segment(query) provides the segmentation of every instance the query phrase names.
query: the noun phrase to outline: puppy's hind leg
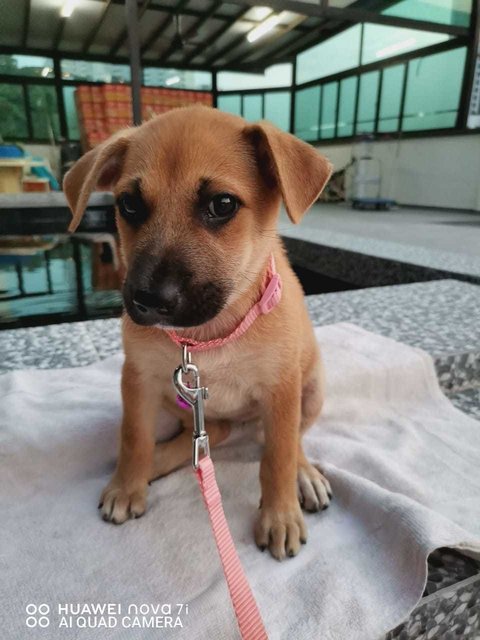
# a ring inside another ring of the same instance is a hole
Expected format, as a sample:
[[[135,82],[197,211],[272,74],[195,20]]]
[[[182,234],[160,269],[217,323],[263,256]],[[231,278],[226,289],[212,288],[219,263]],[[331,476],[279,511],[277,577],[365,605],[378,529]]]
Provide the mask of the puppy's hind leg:
[[[330,484],[319,468],[312,465],[307,459],[302,448],[301,439],[302,435],[314,422],[320,414],[323,403],[323,371],[320,367],[316,376],[312,377],[302,389],[302,407],[301,430],[298,448],[298,458],[297,481],[299,500],[303,509],[309,512],[315,512],[326,509],[329,505],[332,495]]]
[[[150,482],[168,474],[190,461],[192,456],[192,444],[193,418],[190,416],[182,421],[183,428],[181,432],[171,440],[157,444],[155,448],[152,472],[150,478]],[[228,421],[207,421],[205,428],[208,434],[210,447],[214,447],[221,442],[226,439],[230,432],[231,426]]]

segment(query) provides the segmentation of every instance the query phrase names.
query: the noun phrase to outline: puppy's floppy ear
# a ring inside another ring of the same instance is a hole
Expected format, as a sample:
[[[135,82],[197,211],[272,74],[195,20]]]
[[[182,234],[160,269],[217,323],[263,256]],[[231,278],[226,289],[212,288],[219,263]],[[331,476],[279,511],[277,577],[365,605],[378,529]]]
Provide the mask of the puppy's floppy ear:
[[[90,195],[97,188],[101,190],[107,190],[113,186],[119,178],[121,173],[125,154],[127,150],[130,136],[134,129],[128,129],[119,133],[82,156],[66,174],[63,181],[63,189],[68,203],[73,214],[73,218],[68,228],[69,232],[74,232],[79,224],[87,206]]]
[[[328,160],[317,152],[313,147],[290,134],[284,132],[267,122],[260,123],[246,127],[245,134],[254,146],[260,171],[269,185],[277,187],[280,191],[288,214],[293,223],[298,223],[301,218],[317,199],[331,176],[332,166]]]

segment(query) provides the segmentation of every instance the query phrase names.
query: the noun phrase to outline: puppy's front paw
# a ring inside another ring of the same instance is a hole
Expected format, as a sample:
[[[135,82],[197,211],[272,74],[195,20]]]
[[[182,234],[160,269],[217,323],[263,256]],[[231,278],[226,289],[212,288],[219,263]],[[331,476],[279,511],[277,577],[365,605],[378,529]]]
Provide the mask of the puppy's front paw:
[[[297,480],[300,504],[307,512],[315,512],[326,509],[329,506],[332,495],[331,487],[326,477],[315,467],[309,463],[298,467]]]
[[[103,491],[100,501],[99,508],[105,521],[117,524],[121,524],[129,519],[141,517],[146,509],[146,497],[147,487],[143,486],[132,488],[128,488],[117,481],[112,480]]]
[[[263,551],[268,547],[272,556],[278,560],[283,560],[286,556],[293,557],[299,552],[301,545],[306,543],[307,535],[307,531],[303,516],[297,501],[287,508],[280,509],[275,507],[262,506],[259,518],[255,528],[255,540],[258,547]]]

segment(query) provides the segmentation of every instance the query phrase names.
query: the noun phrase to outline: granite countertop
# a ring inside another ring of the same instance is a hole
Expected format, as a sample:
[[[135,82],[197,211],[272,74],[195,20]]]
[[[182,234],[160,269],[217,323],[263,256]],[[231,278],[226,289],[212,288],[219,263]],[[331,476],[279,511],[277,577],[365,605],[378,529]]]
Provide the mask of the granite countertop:
[[[434,281],[309,296],[306,300],[314,325],[351,322],[368,330],[425,350],[433,357],[441,387],[457,407],[480,420],[480,286],[454,280]],[[110,356],[121,350],[120,323],[118,319],[106,319],[4,331],[0,331],[0,373],[26,368],[59,368],[83,366]],[[449,550],[438,550],[429,557],[429,576],[425,596],[431,597],[435,593],[439,594],[476,577],[468,591],[480,589],[480,563]],[[409,627],[415,627],[420,610],[429,621],[431,606],[426,607],[423,599],[410,619],[388,637],[411,637]]]

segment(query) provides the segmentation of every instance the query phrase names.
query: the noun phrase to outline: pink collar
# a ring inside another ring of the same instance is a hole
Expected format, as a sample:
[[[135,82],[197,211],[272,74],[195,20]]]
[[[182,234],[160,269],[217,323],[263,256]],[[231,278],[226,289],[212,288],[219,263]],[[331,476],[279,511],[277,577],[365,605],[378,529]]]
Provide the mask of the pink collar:
[[[280,276],[276,271],[274,257],[271,253],[264,281],[263,290],[260,300],[254,304],[243,319],[238,325],[230,334],[223,338],[219,338],[207,341],[198,341],[179,335],[173,330],[165,330],[170,338],[179,347],[187,346],[190,352],[198,352],[222,346],[237,339],[245,333],[257,318],[261,315],[266,315],[276,307],[281,300],[282,282]]]

